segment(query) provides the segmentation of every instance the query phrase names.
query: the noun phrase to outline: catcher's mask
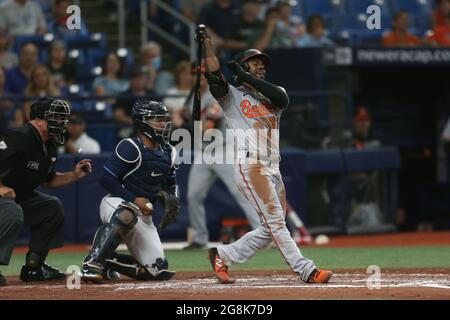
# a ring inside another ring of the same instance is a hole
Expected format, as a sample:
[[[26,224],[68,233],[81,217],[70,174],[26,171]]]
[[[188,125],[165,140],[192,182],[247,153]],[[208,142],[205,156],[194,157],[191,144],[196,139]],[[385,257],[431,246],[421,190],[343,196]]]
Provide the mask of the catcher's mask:
[[[60,144],[64,144],[65,139],[64,135],[67,128],[69,122],[68,118],[71,112],[69,103],[63,100],[49,97],[44,97],[37,100],[31,105],[30,114],[30,119],[42,119],[47,121],[47,130],[50,138],[54,140]]]
[[[133,105],[132,114],[132,119],[135,127],[140,130],[149,138],[161,144],[169,143],[172,126],[171,117],[170,113],[167,108],[162,102],[143,100],[142,101],[138,101]]]

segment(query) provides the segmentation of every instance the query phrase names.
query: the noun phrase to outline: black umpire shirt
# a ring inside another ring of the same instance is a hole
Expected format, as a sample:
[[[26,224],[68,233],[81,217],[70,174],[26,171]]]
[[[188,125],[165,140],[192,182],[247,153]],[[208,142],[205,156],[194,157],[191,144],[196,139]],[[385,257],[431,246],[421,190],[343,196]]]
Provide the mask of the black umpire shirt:
[[[2,184],[15,190],[16,196],[16,201],[18,203],[38,187],[42,183],[51,180],[55,174],[55,164],[57,157],[57,147],[55,142],[51,138],[44,144],[37,129],[29,123],[19,128],[7,131],[0,139],[0,177]]]

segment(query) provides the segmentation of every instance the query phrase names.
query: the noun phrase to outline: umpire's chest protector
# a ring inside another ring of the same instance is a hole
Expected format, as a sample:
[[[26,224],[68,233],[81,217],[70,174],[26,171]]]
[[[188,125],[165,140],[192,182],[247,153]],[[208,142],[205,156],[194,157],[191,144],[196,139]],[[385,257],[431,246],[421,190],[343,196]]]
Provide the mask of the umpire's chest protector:
[[[156,197],[163,186],[167,184],[169,179],[173,179],[174,177],[173,163],[175,154],[174,153],[174,148],[168,144],[164,145],[160,145],[157,149],[150,149],[143,144],[138,138],[133,138],[132,141],[134,145],[139,151],[139,157],[135,164],[135,167],[127,174],[123,178],[123,183],[124,187],[134,193],[135,195],[145,197],[152,200]]]

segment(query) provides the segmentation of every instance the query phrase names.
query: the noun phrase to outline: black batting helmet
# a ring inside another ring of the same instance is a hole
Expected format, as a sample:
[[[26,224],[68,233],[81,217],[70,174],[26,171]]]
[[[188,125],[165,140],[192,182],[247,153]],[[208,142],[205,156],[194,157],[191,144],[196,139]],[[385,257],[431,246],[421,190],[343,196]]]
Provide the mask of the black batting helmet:
[[[270,56],[256,49],[248,49],[246,50],[241,52],[235,56],[233,60],[238,63],[245,69],[247,69],[245,65],[245,62],[255,57],[257,57],[261,59],[265,65],[266,69],[270,64],[271,60]]]
[[[47,128],[49,136],[57,142],[64,145],[64,134],[68,125],[68,118],[71,112],[69,103],[67,101],[50,97],[43,97],[33,102],[30,108],[30,119],[42,119],[47,121]]]
[[[145,100],[135,101],[132,110],[132,119],[135,127],[140,130],[149,138],[161,144],[169,142],[172,127],[171,116],[169,111],[165,105],[162,102]]]

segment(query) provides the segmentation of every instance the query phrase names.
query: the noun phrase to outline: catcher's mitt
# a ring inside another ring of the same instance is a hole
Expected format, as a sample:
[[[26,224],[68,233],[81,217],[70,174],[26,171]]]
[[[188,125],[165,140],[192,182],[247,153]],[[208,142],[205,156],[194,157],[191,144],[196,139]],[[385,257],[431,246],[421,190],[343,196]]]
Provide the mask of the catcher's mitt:
[[[164,229],[174,221],[179,213],[180,209],[180,206],[178,198],[173,194],[169,193],[164,190],[163,189],[160,193],[160,199],[165,209],[165,212],[163,216],[159,225],[160,228],[164,230]]]

